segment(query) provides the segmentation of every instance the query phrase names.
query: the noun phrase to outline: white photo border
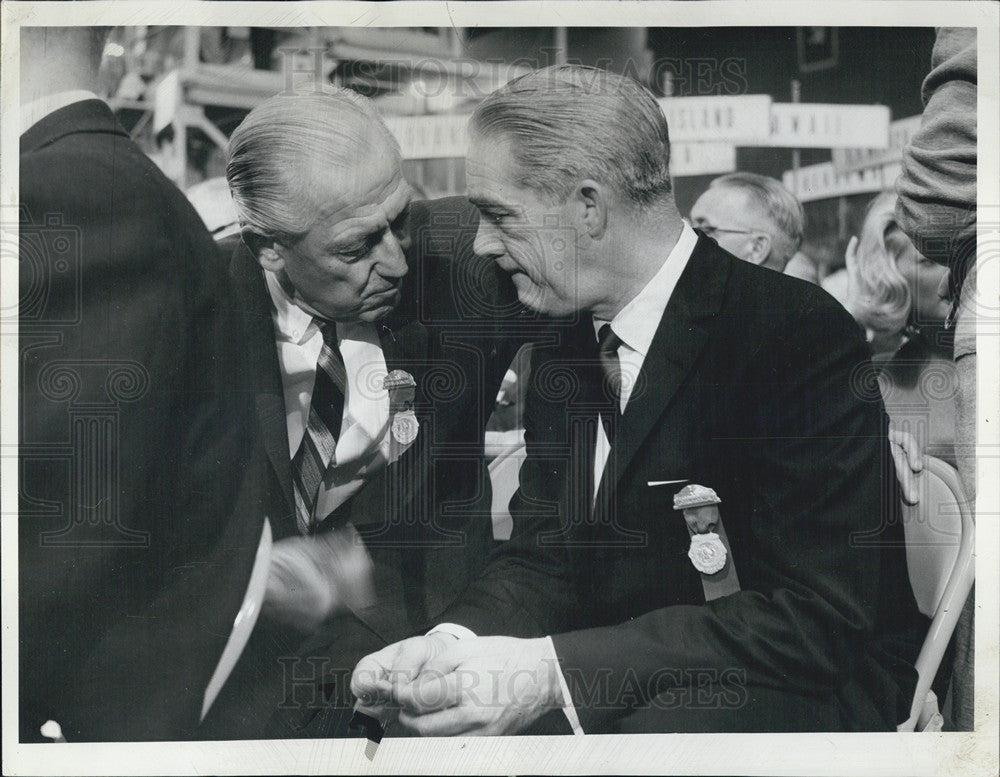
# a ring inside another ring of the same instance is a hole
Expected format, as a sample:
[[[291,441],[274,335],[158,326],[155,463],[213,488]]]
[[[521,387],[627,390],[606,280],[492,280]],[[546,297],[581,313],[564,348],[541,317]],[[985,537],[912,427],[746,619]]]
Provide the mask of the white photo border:
[[[1000,547],[1000,337],[994,321],[992,331],[978,331],[978,464],[975,705],[976,731],[967,733],[923,734],[732,734],[420,739],[385,739],[370,763],[361,740],[284,740],[276,741],[30,745],[17,742],[17,428],[18,346],[16,323],[5,327],[0,338],[0,437],[2,473],[0,539],[2,550],[2,709],[3,773],[8,774],[511,774],[627,774],[656,773],[774,775],[781,774],[996,775],[998,760],[998,647]],[[1000,288],[1000,88],[999,34],[1000,4],[978,0],[947,2],[934,0],[825,2],[707,0],[703,2],[324,2],[159,2],[96,0],[92,2],[4,2],[2,6],[2,65],[0,69],[0,185],[4,246],[15,245],[18,170],[19,30],[21,26],[123,25],[151,24],[224,26],[238,20],[240,26],[493,27],[532,26],[605,27],[804,26],[977,27],[979,31],[978,90],[978,221],[995,229],[979,246],[979,295],[995,306]],[[17,265],[4,249],[0,301],[6,312],[17,306]]]

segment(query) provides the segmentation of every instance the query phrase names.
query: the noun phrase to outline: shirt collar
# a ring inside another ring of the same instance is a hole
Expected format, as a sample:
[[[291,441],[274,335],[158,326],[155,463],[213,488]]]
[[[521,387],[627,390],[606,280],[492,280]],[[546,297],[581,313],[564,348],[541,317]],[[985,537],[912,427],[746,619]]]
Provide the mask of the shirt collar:
[[[20,107],[20,129],[22,135],[40,120],[60,109],[77,102],[92,99],[101,99],[94,93],[87,90],[70,90],[48,95],[30,101]]]
[[[610,322],[614,333],[628,346],[645,358],[647,354],[674,289],[697,243],[697,235],[687,223],[683,223],[680,236],[658,271],[640,292]],[[595,318],[593,323],[596,334],[606,321]]]
[[[275,322],[279,339],[300,345],[312,336],[312,327],[317,327],[313,315],[300,307],[292,298],[281,284],[277,276],[273,271],[265,270],[264,272],[270,296],[274,305],[276,312]]]

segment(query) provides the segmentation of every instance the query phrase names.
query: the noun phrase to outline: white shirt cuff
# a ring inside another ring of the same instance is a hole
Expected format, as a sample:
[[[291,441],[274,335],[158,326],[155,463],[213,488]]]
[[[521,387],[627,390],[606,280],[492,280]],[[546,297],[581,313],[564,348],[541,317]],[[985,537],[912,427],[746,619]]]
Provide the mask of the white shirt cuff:
[[[553,641],[549,635],[546,639],[549,648],[550,658],[555,663],[561,690],[562,702],[562,708],[571,727],[574,735],[582,735],[585,733],[582,728],[564,676],[559,665]]]
[[[477,635],[469,629],[461,625],[450,623],[437,624],[431,631],[427,632],[427,636],[436,633],[443,633],[452,635],[459,640],[475,638]]]

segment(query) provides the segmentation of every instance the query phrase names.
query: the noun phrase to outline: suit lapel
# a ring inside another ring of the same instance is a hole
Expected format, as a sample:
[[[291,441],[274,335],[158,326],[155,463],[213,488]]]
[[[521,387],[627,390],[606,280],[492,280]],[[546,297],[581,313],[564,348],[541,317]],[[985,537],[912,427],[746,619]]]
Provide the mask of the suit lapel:
[[[396,369],[403,370],[414,376],[419,394],[421,382],[416,370],[426,362],[428,343],[428,334],[425,326],[415,321],[393,326],[380,324],[378,333],[388,373]]]
[[[270,299],[262,272],[246,247],[241,242],[233,255],[230,270],[238,295],[243,305],[252,365],[255,400],[262,444],[279,484],[283,502],[289,515],[294,522],[294,498],[292,487],[286,413],[280,369],[278,362]]]
[[[635,393],[629,400],[600,484],[596,505],[607,504],[617,483],[693,368],[708,339],[712,320],[720,310],[731,265],[711,245],[706,238],[699,236],[699,240],[671,296],[645,359]]]

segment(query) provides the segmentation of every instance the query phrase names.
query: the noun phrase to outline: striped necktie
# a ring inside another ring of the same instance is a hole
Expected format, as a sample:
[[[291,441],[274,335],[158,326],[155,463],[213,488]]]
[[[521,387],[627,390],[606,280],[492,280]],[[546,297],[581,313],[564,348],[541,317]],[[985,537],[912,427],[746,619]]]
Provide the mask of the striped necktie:
[[[292,469],[296,506],[297,525],[302,534],[312,534],[318,522],[314,513],[319,489],[324,474],[333,460],[343,415],[346,389],[346,370],[337,343],[336,324],[332,322],[321,322],[317,319],[323,338],[323,345],[319,354],[307,425],[299,448],[292,460]]]
[[[605,379],[604,384],[605,388],[604,399],[610,400],[608,408],[601,411],[601,419],[609,443],[613,446],[615,438],[615,431],[621,420],[621,407],[620,403],[622,379],[618,348],[623,342],[613,331],[610,324],[603,324],[598,333],[599,346],[599,357]]]

